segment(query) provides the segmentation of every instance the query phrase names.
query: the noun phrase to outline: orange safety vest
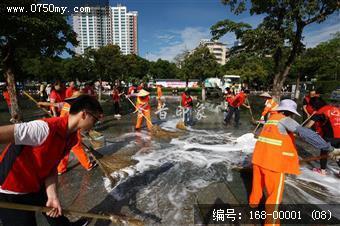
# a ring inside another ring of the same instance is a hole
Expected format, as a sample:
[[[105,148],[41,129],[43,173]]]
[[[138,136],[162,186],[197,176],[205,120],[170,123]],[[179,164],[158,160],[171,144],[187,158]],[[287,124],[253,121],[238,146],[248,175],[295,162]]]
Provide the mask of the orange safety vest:
[[[145,111],[150,110],[149,99],[150,99],[148,95],[147,97],[146,97],[142,99],[141,97],[137,97],[137,100],[136,105],[137,109],[142,108],[144,112],[145,109]]]
[[[271,111],[275,110],[275,109],[278,105],[274,99],[268,99],[265,104],[265,107],[261,115],[264,116]]]
[[[162,91],[161,87],[157,87],[157,95],[159,99],[162,95]]]
[[[64,103],[60,113],[60,117],[67,116],[69,113],[71,106],[69,103],[65,102]]]
[[[287,117],[280,113],[276,113],[271,115],[268,121],[264,125],[263,129],[258,138],[258,140],[255,145],[253,156],[252,163],[266,169],[276,172],[294,174],[300,174],[299,163],[297,152],[295,145],[295,139],[293,134],[287,131],[289,134],[281,134],[278,128],[278,124],[280,120]]]

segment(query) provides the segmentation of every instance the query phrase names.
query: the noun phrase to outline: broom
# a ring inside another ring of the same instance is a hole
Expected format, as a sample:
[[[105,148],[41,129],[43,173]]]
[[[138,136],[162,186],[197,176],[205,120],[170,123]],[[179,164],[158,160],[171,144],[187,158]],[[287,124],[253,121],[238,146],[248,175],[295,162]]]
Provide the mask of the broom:
[[[167,137],[172,136],[177,137],[180,135],[175,133],[177,132],[173,132],[162,129],[161,127],[157,125],[153,125],[153,124],[141,111],[141,115],[145,118],[147,122],[151,124],[151,133],[155,134],[157,136],[163,137]],[[136,105],[135,105],[127,95],[125,95],[125,96],[133,106],[137,109]]]

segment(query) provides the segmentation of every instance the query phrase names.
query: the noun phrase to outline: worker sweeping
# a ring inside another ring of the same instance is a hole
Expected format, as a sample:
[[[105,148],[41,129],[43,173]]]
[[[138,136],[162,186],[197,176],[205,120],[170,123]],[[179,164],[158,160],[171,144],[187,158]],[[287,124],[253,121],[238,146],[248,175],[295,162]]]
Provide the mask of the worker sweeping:
[[[186,126],[190,125],[191,126],[193,122],[193,100],[191,96],[190,97],[190,92],[187,88],[182,95],[182,99],[181,104],[183,108],[184,120],[184,125]]]
[[[255,145],[252,162],[253,164],[253,173],[252,190],[249,199],[249,205],[254,208],[258,206],[263,195],[263,190],[266,189],[267,199],[266,197],[265,206],[267,214],[277,210],[282,198],[284,188],[285,174],[300,174],[299,161],[295,144],[294,133],[316,148],[328,151],[331,158],[336,159],[340,154],[340,149],[335,149],[312,130],[303,127],[290,117],[294,114],[300,116],[296,109],[298,105],[292,100],[286,99],[281,101],[280,105],[276,108],[276,112],[273,112],[264,126]],[[270,217],[266,219],[266,225],[279,225],[279,221]]]
[[[306,127],[309,128],[315,126],[317,132],[328,142],[336,148],[340,148],[340,108],[334,105],[328,104],[319,97],[312,97],[309,102],[316,111],[316,112],[311,118],[311,120],[307,123]],[[314,168],[313,171],[322,175],[327,175],[326,167],[327,169],[327,158],[320,159],[320,168]],[[327,154],[327,150],[320,150],[320,156]],[[340,159],[337,162],[340,168]],[[340,170],[338,175],[340,178]]]
[[[136,125],[135,128],[137,131],[140,130],[141,126],[142,126],[144,116],[147,119],[146,122],[148,129],[150,130],[152,129],[151,118],[151,108],[149,103],[150,99],[149,95],[150,93],[143,89],[142,89],[134,96],[137,96],[136,107],[135,113],[136,112],[138,112],[137,117]]]
[[[73,225],[82,225],[86,222],[70,223],[68,219],[62,215],[62,208],[58,197],[57,188],[58,184],[57,177],[57,167],[59,162],[77,142],[77,131],[81,129],[88,130],[93,127],[103,111],[98,101],[87,95],[83,95],[76,100],[72,105],[68,116],[47,118],[19,124],[3,126],[0,127],[0,143],[3,144],[9,143],[1,155],[0,160],[0,201],[5,202],[18,203],[32,205],[42,205],[53,208],[47,212],[45,216],[50,225],[66,226]],[[0,218],[3,226],[24,225],[36,226],[35,212],[5,209],[0,208]]]
[[[161,99],[163,95],[162,92],[162,85],[158,84],[157,87],[157,102],[158,102],[157,106],[157,110],[160,110],[162,106],[162,104],[163,104]]]
[[[249,90],[242,88],[241,92],[235,96],[232,100],[229,105],[229,109],[227,114],[224,120],[227,126],[232,118],[233,114],[235,114],[234,121],[235,121],[235,125],[233,126],[237,127],[239,126],[240,112],[239,108],[242,106],[246,107],[246,108],[250,109],[250,106],[245,104],[245,102],[249,93]]]
[[[268,92],[265,92],[261,94],[260,97],[262,97],[266,99],[265,103],[265,107],[261,115],[261,116],[260,120],[263,121],[266,119],[268,119],[270,116],[270,112],[275,110],[275,109],[278,105],[277,103]]]
[[[90,160],[82,146],[83,139],[82,138],[81,132],[79,129],[77,132],[77,136],[78,140],[76,145],[71,148],[71,150],[75,155],[80,163],[88,172],[97,166],[96,162]],[[65,99],[63,107],[60,114],[60,117],[68,116],[70,111],[71,105],[82,93],[78,91],[74,91],[72,96],[69,98]],[[60,175],[66,172],[69,159],[70,152],[68,152],[60,162],[57,168],[58,174],[59,175]]]

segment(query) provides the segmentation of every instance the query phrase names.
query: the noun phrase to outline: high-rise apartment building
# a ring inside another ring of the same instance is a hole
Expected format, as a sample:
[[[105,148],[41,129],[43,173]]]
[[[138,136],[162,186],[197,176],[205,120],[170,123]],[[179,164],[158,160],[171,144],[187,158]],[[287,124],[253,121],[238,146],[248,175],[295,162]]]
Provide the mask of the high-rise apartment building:
[[[90,12],[84,13],[78,13],[73,16],[73,29],[77,34],[77,38],[79,45],[75,49],[76,54],[83,54],[85,49],[89,47],[92,48],[98,48],[112,43],[112,33],[111,28],[112,30],[111,19],[111,8],[107,6],[102,7],[91,7]]]
[[[123,54],[138,54],[138,36],[137,38],[138,30],[138,25],[137,21],[138,13],[135,11],[128,12],[125,6],[118,5],[114,7],[107,6],[103,7],[91,7],[91,12],[87,13],[80,13],[73,15],[73,28],[76,33],[79,44],[75,50],[77,54],[83,54],[85,49],[89,47],[92,48],[98,48],[110,44],[114,44],[119,46]]]
[[[225,44],[216,41],[212,41],[208,39],[203,39],[200,41],[200,45],[206,46],[209,50],[215,57],[218,63],[222,65],[226,64],[226,63],[229,59],[228,60],[228,55],[229,51]]]

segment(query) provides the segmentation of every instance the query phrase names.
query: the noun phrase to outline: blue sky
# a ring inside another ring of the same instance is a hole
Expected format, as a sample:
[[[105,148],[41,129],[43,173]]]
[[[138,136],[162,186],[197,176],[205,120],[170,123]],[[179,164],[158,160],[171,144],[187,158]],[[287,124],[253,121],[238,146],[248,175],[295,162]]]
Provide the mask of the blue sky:
[[[255,26],[261,21],[263,17],[257,16],[251,16],[247,13],[237,16],[231,13],[229,9],[218,0],[123,0],[119,1],[113,0],[109,0],[112,7],[118,3],[127,6],[129,11],[138,11],[138,15],[139,55],[150,60],[156,60],[160,58],[168,60],[172,60],[176,55],[184,51],[185,49],[190,50],[196,47],[201,39],[206,38],[211,38],[210,33],[210,27],[216,22],[227,18],[232,20],[245,22]],[[337,13],[321,24],[315,24],[306,28],[304,33],[307,46],[312,47],[323,41],[325,41],[331,38],[330,34],[340,30],[340,17]],[[234,35],[228,34],[220,40],[230,46],[234,43],[235,39]]]

